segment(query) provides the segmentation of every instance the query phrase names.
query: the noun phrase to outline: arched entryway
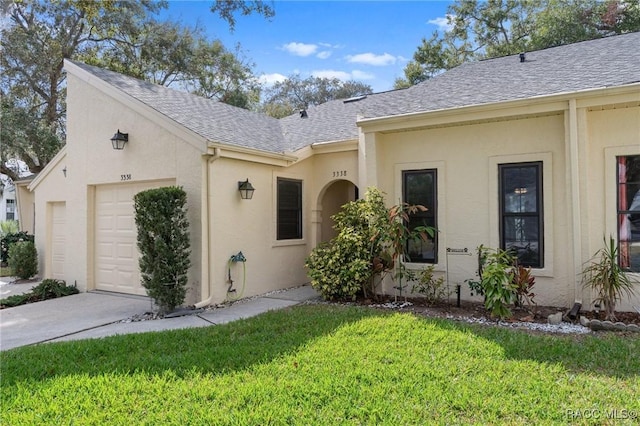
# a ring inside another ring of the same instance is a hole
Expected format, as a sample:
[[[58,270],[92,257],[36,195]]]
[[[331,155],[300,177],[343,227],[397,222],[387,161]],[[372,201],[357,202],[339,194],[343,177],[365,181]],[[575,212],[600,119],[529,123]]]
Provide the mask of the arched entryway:
[[[318,243],[329,241],[337,235],[333,228],[334,222],[331,217],[339,212],[340,208],[348,202],[357,200],[359,195],[357,186],[347,180],[338,180],[330,183],[320,192],[318,203],[318,212],[321,219],[319,224],[318,235]]]

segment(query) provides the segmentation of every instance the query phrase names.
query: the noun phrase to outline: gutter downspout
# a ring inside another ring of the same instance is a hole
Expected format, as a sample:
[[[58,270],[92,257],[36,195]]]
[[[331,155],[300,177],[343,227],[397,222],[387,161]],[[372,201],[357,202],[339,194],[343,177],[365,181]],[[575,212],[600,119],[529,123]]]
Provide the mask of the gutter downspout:
[[[201,218],[201,226],[205,236],[204,237],[201,246],[201,294],[202,300],[194,305],[195,309],[203,308],[211,304],[213,297],[210,280],[210,258],[211,234],[211,228],[210,213],[212,210],[210,188],[210,165],[221,156],[220,148],[214,148],[213,154],[208,154],[202,155],[202,178],[205,183],[205,187],[202,192],[201,207],[202,211]]]
[[[567,173],[570,183],[571,198],[570,220],[572,236],[571,240],[573,245],[572,254],[573,257],[572,262],[574,277],[574,302],[582,304],[582,289],[578,278],[581,273],[582,257],[582,222],[580,213],[581,209],[580,184],[579,149],[579,135],[577,105],[576,99],[574,98],[569,100],[568,123],[569,143],[566,152],[569,162],[569,167]]]

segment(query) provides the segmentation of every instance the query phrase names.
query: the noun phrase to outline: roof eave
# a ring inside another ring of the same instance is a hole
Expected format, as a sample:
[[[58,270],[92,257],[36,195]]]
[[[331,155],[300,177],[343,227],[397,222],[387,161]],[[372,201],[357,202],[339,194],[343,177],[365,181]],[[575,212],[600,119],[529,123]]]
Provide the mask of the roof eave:
[[[251,148],[217,142],[208,141],[208,148],[211,149],[218,150],[221,158],[226,158],[272,165],[286,167],[298,161],[298,157],[297,156],[285,153],[277,153]]]
[[[620,102],[640,101],[640,81],[628,84],[610,87],[605,87],[531,97],[529,98],[463,106],[429,111],[425,111],[371,118],[359,118],[355,123],[366,132],[404,130],[415,127],[436,126],[464,122],[488,120],[499,117],[510,117],[552,113],[566,110],[568,99],[575,99],[579,102],[577,107],[591,107],[602,103],[599,98],[616,96],[620,98]]]

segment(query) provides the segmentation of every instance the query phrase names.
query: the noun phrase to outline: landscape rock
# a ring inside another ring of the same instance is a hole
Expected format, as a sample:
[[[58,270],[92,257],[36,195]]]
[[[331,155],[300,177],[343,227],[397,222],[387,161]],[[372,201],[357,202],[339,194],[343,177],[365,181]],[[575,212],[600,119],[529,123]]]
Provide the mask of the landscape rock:
[[[627,330],[630,331],[636,332],[640,332],[640,326],[639,326],[636,324],[628,324],[627,326]]]
[[[620,322],[616,322],[613,326],[614,329],[617,330],[621,331],[625,331],[627,327],[625,323]]]
[[[590,321],[587,317],[583,316],[580,316],[580,324],[585,327],[588,327],[590,322]]]
[[[552,325],[556,325],[561,324],[563,315],[562,312],[557,312],[559,313],[552,314],[548,316],[548,323]]]
[[[592,330],[596,331],[600,330],[604,330],[604,328],[602,322],[602,321],[596,319],[589,321],[589,326]]]

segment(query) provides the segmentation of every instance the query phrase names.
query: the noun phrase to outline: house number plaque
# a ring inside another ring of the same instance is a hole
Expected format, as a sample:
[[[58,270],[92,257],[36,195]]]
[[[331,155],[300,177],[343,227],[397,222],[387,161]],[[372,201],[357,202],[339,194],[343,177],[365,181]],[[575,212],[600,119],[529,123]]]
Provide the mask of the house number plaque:
[[[345,170],[341,170],[339,171],[333,171],[332,177],[346,177],[347,175],[347,171]]]
[[[132,175],[130,174],[121,174],[121,181],[130,181],[132,179]]]

